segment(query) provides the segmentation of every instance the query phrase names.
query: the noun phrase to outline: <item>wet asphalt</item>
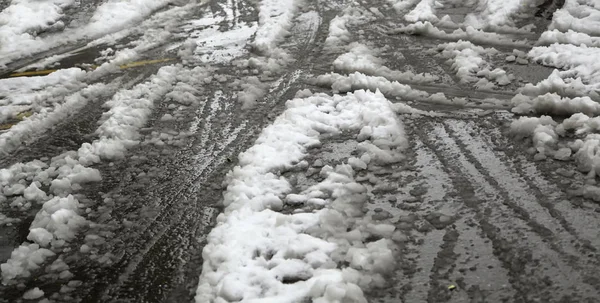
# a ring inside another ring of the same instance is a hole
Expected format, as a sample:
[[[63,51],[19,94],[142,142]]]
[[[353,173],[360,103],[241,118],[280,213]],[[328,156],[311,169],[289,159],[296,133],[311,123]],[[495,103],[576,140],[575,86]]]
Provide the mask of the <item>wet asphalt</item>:
[[[402,17],[390,9],[384,10],[384,17],[352,31],[357,41],[388,49],[379,55],[391,69],[433,73],[443,80],[415,88],[469,99],[467,108],[439,104],[413,103],[390,97],[393,102],[408,102],[416,108],[437,112],[436,116],[398,115],[404,122],[410,144],[405,161],[395,166],[370,168],[365,174],[377,175],[377,183],[368,177],[361,181],[369,190],[369,205],[365,215],[394,225],[406,235],[396,248],[397,267],[387,278],[386,288],[367,290],[369,302],[597,302],[600,297],[599,256],[600,207],[571,192],[585,181],[579,174],[556,173],[575,170],[574,164],[551,161],[534,163],[526,142],[517,142],[506,133],[512,117],[506,105],[520,84],[544,79],[552,70],[531,63],[525,67],[505,62],[501,53],[494,63],[522,77],[522,81],[495,91],[480,91],[458,81],[446,63],[432,52],[441,40],[417,36],[393,35],[381,29],[391,27]],[[296,23],[281,46],[296,59],[283,70],[263,77],[270,90],[252,110],[243,109],[226,83],[245,76],[247,67],[216,63],[214,73],[226,81],[213,80],[207,85],[191,80],[194,98],[202,101],[179,110],[168,107],[173,101],[166,96],[161,97],[144,129],[142,144],[128,151],[127,159],[97,164],[104,180],[88,185],[76,195],[91,211],[86,218],[92,222],[70,246],[74,249],[59,254],[81,285],[71,292],[60,292],[64,281],[46,276],[43,269],[21,281],[22,285],[0,286],[0,302],[19,302],[24,290],[37,285],[56,302],[192,302],[202,263],[201,250],[220,207],[223,177],[236,165],[236,155],[250,147],[262,129],[284,110],[284,102],[301,89],[330,93],[329,88],[312,85],[311,77],[331,71],[333,60],[343,52],[323,48],[330,21],[341,9],[329,1],[308,1],[303,11],[315,10],[321,17],[320,25],[308,28]],[[119,90],[144,82],[166,63],[124,70],[93,81],[110,84],[111,89],[89,101],[85,107],[44,134],[0,159],[0,167],[36,159],[47,159],[92,141],[106,102]],[[220,25],[223,32],[233,27],[236,22],[255,22],[259,15],[253,3],[213,0],[189,13],[189,21],[206,15],[225,16],[228,6],[235,12]],[[2,205],[0,212],[22,220],[14,226],[1,226],[0,261],[5,262],[11,250],[25,240],[36,209],[21,214]],[[350,157],[340,146],[353,143],[352,133],[326,139],[324,147],[312,150],[308,160],[329,159],[331,165]],[[94,63],[105,47],[125,47],[139,36],[133,35],[110,45],[94,46],[59,62],[58,69]],[[547,0],[529,15],[542,30],[548,23],[548,15],[563,4]],[[76,49],[82,44],[66,45],[8,66],[4,75],[42,58]],[[176,50],[166,50],[171,41],[147,51],[140,60],[178,56]],[[83,3],[71,9],[70,18],[84,20],[97,2]],[[92,245],[96,256],[104,256],[111,262],[97,262],[76,249],[84,243]],[[159,145],[150,143],[158,132],[173,136],[171,144]],[[494,107],[481,106],[487,97],[505,101]],[[313,183],[318,177],[299,170],[300,179]],[[382,6],[384,1],[360,1],[352,5]],[[461,7],[448,11],[458,17],[470,9]],[[174,121],[161,121],[166,112],[180,117]],[[88,234],[100,235],[100,240],[85,239]],[[512,48],[497,48],[506,55]],[[260,54],[250,52],[243,56],[253,57]],[[187,61],[188,68],[200,63]]]

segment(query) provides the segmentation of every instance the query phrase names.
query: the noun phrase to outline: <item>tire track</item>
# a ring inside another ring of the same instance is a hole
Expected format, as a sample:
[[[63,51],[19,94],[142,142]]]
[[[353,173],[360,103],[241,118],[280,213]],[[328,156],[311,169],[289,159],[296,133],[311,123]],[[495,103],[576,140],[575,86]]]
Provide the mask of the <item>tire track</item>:
[[[507,195],[506,200],[514,201],[516,212],[527,214],[524,218],[540,229],[544,231],[541,235],[548,240],[549,245],[556,251],[562,254],[575,268],[583,271],[586,275],[593,276],[593,273],[585,273],[590,265],[598,266],[598,259],[588,257],[589,251],[579,252],[580,248],[575,247],[574,243],[579,242],[578,237],[573,235],[563,216],[552,208],[546,197],[539,199],[531,193],[531,189],[522,176],[518,175],[510,168],[503,164],[511,161],[504,162],[495,154],[502,154],[498,151],[494,152],[478,137],[473,137],[468,133],[482,133],[481,129],[475,128],[472,123],[466,123],[462,121],[454,121],[450,120],[445,123],[454,133],[457,138],[462,142],[489,175]]]
[[[509,280],[516,291],[513,299],[518,302],[526,302],[536,298],[550,300],[570,295],[572,291],[584,297],[593,298],[596,294],[595,288],[587,285],[588,281],[574,268],[564,261],[560,253],[553,249],[552,245],[546,243],[539,230],[534,229],[527,220],[528,216],[520,217],[515,213],[515,209],[510,207],[512,202],[506,200],[507,196],[502,194],[502,189],[498,187],[497,182],[485,176],[488,172],[482,170],[480,163],[456,141],[452,138],[452,134],[447,132],[443,124],[428,121],[425,129],[422,122],[417,135],[436,155],[446,166],[456,188],[460,188],[460,196],[473,215],[485,237],[491,240],[495,256],[501,261],[503,266],[509,273]],[[552,267],[539,267],[538,264],[552,264]],[[550,285],[557,288],[549,289]]]

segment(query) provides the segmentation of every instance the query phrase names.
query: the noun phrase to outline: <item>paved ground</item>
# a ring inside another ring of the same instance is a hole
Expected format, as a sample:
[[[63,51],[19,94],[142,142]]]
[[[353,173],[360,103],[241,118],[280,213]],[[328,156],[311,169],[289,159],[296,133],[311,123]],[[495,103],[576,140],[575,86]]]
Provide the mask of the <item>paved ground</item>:
[[[384,49],[379,56],[390,69],[430,73],[441,78],[433,83],[410,83],[415,89],[467,99],[467,107],[427,102],[408,102],[412,107],[429,112],[424,115],[398,114],[404,122],[410,146],[405,161],[391,167],[373,167],[359,175],[369,194],[367,215],[392,224],[405,233],[395,252],[398,268],[390,274],[386,288],[368,291],[369,302],[596,302],[600,297],[599,262],[599,206],[569,192],[584,181],[584,176],[557,174],[576,165],[569,162],[534,162],[526,143],[514,139],[506,132],[514,116],[509,112],[511,99],[519,86],[546,78],[552,70],[532,63],[519,64],[498,59],[496,63],[522,79],[497,89],[479,89],[461,82],[435,48],[445,40],[393,32],[402,14],[376,1],[308,1],[280,46],[296,60],[279,72],[259,75],[265,92],[250,111],[235,99],[239,89],[229,84],[238,79],[251,84],[252,67],[236,66],[223,61],[201,62],[181,60],[179,44],[189,35],[201,31],[203,24],[191,29],[188,21],[206,18],[220,18],[219,31],[235,31],[240,21],[252,25],[259,17],[253,2],[211,0],[186,12],[180,20],[163,29],[160,21],[181,6],[176,2],[153,15],[154,21],[141,22],[115,41],[81,49],[51,67],[55,69],[102,63],[101,54],[109,47],[116,50],[134,47],[147,32],[162,30],[166,37],[142,51],[139,60],[174,58],[186,68],[212,65],[211,80],[188,78],[150,97],[156,102],[148,123],[140,131],[143,143],[129,150],[127,158],[95,165],[103,177],[101,182],[89,183],[76,194],[88,210],[85,218],[94,222],[56,256],[68,264],[73,280],[82,282],[74,289],[61,289],[65,282],[41,269],[16,284],[0,286],[1,302],[18,302],[26,288],[39,287],[55,302],[192,302],[202,265],[201,250],[220,207],[223,176],[237,164],[237,155],[252,145],[260,131],[284,110],[284,102],[302,89],[331,93],[328,85],[317,85],[312,79],[333,69],[331,62],[343,52],[324,47],[331,20],[348,4],[378,17],[360,27],[350,28],[354,40]],[[166,62],[130,68],[87,81],[107,84],[106,91],[87,100],[87,104],[43,133],[0,158],[0,168],[38,159],[48,159],[91,141],[105,110],[101,105],[120,91],[147,81],[162,67],[173,63]],[[300,189],[319,179],[309,168],[338,163],[351,156],[355,139],[343,133],[327,139],[322,147],[312,150],[307,169],[292,172]],[[0,226],[0,261],[7,261],[11,251],[25,240],[38,207],[23,213],[2,204],[0,212],[18,220],[15,224]],[[76,50],[90,41],[64,46],[10,64],[1,72],[6,76],[40,59]],[[549,1],[522,19],[535,18],[539,36],[549,21],[547,17],[556,7]],[[202,102],[189,104],[184,110],[172,105],[170,91],[186,91]],[[460,20],[471,8],[460,6],[438,12]],[[499,49],[503,59],[516,48],[527,52],[529,46],[482,45]],[[94,7],[93,3],[74,8],[70,18],[79,18]],[[94,259],[83,254],[79,248],[84,242],[94,249]],[[532,33],[514,36],[536,41]],[[53,98],[60,98],[74,92],[56,92]],[[167,113],[179,118],[172,121],[161,118]],[[154,144],[161,133],[166,144]],[[401,99],[389,93],[388,99],[402,103]],[[367,8],[381,6],[380,15]],[[247,52],[241,56],[256,57],[258,52]],[[503,102],[488,103],[487,97]],[[111,262],[95,262],[103,257]]]

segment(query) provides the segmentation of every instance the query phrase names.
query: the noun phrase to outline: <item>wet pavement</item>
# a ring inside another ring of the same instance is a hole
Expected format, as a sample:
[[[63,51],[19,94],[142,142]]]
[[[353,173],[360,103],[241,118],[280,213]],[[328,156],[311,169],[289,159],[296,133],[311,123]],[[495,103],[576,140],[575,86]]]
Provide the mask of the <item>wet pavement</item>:
[[[600,208],[596,204],[567,192],[585,180],[576,173],[565,179],[558,169],[575,170],[575,163],[534,162],[526,146],[505,132],[514,117],[508,110],[516,87],[546,78],[552,70],[532,63],[522,65],[504,61],[514,47],[500,47],[492,62],[521,78],[505,87],[485,91],[460,82],[442,57],[437,56],[436,46],[446,41],[428,37],[389,33],[401,16],[387,5],[382,17],[350,30],[356,34],[355,40],[383,50],[379,55],[389,69],[431,73],[440,79],[431,83],[411,83],[412,87],[432,94],[442,92],[451,97],[466,98],[466,106],[409,101],[388,95],[391,101],[410,105],[422,111],[431,111],[429,115],[401,114],[410,144],[404,161],[396,166],[371,168],[358,175],[368,189],[369,203],[366,215],[391,224],[404,233],[395,253],[397,268],[389,274],[386,287],[367,291],[369,302],[596,302],[600,298],[599,255]],[[308,1],[280,45],[294,60],[278,72],[258,74],[264,93],[249,111],[237,98],[245,83],[253,83],[254,68],[212,58],[208,62],[187,60],[181,54],[186,35],[201,35],[206,26],[192,20],[220,19],[219,30],[225,32],[238,30],[239,23],[256,24],[259,12],[251,2],[213,0],[179,15],[185,17],[167,29],[161,28],[160,15],[181,8],[176,3],[153,15],[157,20],[134,26],[126,36],[85,47],[88,41],[60,47],[11,64],[1,72],[5,76],[16,71],[36,70],[26,67],[40,59],[74,52],[50,65],[52,69],[97,65],[106,61],[102,54],[134,47],[150,30],[166,31],[165,38],[141,50],[135,61],[175,58],[185,72],[199,66],[207,70],[201,77],[190,77],[172,84],[154,97],[155,105],[147,123],[140,131],[143,143],[127,151],[127,158],[93,165],[102,173],[102,181],[88,184],[76,194],[91,224],[53,258],[67,263],[76,287],[64,287],[66,282],[46,266],[14,284],[0,286],[0,302],[21,302],[24,290],[39,286],[53,302],[192,302],[202,266],[202,247],[220,209],[225,174],[237,164],[237,155],[251,146],[261,130],[284,110],[285,102],[301,90],[331,93],[330,88],[314,84],[314,77],[334,70],[331,63],[345,51],[325,48],[329,24],[345,5],[360,7],[384,7],[384,1]],[[5,168],[16,163],[51,158],[96,139],[95,130],[106,109],[102,105],[119,92],[147,82],[162,67],[174,62],[162,62],[125,69],[87,81],[106,84],[106,88],[49,130],[27,139],[27,144],[16,146],[0,159],[0,167]],[[0,227],[0,262],[7,261],[12,250],[26,240],[30,223],[38,210],[34,207],[24,214],[1,203],[0,212],[18,221]],[[326,139],[322,148],[311,150],[310,166],[318,159],[331,166],[352,156],[353,137],[343,134]],[[529,16],[541,30],[547,26],[546,11],[557,8],[546,4]],[[319,178],[307,170],[295,172],[298,187],[307,187]],[[71,8],[70,19],[85,20],[94,3]],[[238,50],[243,58],[259,58],[262,54],[246,44]],[[440,11],[460,20],[470,8]],[[172,91],[189,93],[196,102],[173,99]],[[77,91],[66,91],[52,96],[59,99]],[[206,48],[206,55],[223,50]],[[164,119],[166,113],[178,119]]]

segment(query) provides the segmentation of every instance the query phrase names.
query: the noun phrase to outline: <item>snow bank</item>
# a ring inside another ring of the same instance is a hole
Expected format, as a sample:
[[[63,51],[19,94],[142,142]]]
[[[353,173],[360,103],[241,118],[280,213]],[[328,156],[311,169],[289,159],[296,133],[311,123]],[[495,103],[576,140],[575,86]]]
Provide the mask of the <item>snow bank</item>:
[[[319,145],[321,133],[338,133],[345,130],[359,132],[361,151],[375,162],[386,163],[402,160],[400,152],[407,144],[402,127],[386,99],[379,93],[359,91],[352,94],[328,96],[323,94],[301,99],[287,101],[287,110],[270,126],[263,130],[255,145],[239,156],[239,165],[228,173],[226,180],[228,186],[224,196],[225,211],[217,219],[217,225],[208,236],[208,242],[203,251],[204,265],[196,295],[196,302],[220,302],[259,299],[263,302],[295,302],[305,300],[316,302],[366,302],[361,289],[384,283],[383,274],[393,268],[392,243],[385,238],[394,230],[370,225],[360,216],[365,198],[362,186],[353,181],[354,172],[350,165],[342,164],[335,168],[327,166],[320,172],[326,179],[307,191],[331,190],[331,197],[319,198],[320,209],[306,213],[285,214],[279,212],[291,191],[291,185],[280,172],[292,167],[306,156],[308,147]],[[381,232],[382,239],[375,242],[363,242],[367,235]],[[339,263],[349,262],[343,269]]]
[[[39,269],[41,264],[45,261],[46,258],[56,255],[51,251],[41,247],[37,244],[23,244],[11,252],[11,258],[5,263],[0,265],[2,273],[3,283],[18,276],[29,277],[31,271]]]
[[[330,21],[329,28],[329,33],[326,39],[326,46],[330,47],[343,44],[344,43],[348,43],[351,39],[351,35],[349,31],[346,26],[349,18],[346,14],[341,16],[337,16]]]

